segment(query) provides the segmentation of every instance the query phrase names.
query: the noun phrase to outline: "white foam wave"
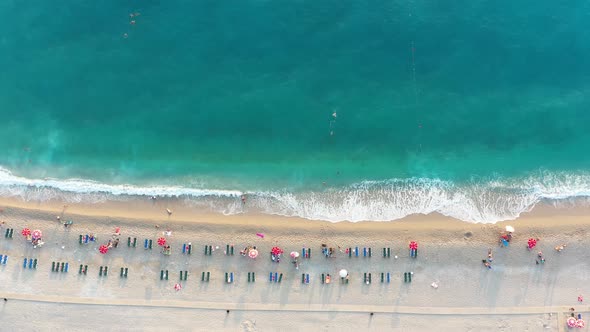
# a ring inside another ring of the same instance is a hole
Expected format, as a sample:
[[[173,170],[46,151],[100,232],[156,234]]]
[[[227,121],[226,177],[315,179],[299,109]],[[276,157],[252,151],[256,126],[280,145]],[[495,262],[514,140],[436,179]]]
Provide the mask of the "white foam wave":
[[[0,168],[0,195],[38,201],[57,199],[72,202],[96,202],[127,199],[137,196],[182,197],[189,204],[208,210],[230,215],[248,211],[334,222],[347,221],[391,221],[415,214],[429,214],[435,212],[467,222],[488,223],[515,219],[525,212],[529,211],[542,199],[559,200],[574,197],[590,197],[590,173],[561,173],[541,172],[524,178],[498,179],[486,181],[476,180],[463,184],[435,179],[396,179],[380,181],[366,181],[348,186],[317,191],[297,192],[281,191],[249,192],[246,209],[238,198],[243,192],[236,190],[212,190],[175,186],[155,186],[115,185],[80,179],[59,180],[55,179],[30,179],[14,175],[10,171]]]

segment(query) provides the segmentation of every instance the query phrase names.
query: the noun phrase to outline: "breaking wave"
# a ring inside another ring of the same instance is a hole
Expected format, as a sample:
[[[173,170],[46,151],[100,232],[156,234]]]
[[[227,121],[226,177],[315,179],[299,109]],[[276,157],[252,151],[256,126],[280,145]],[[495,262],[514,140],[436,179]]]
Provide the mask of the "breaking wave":
[[[18,197],[26,201],[38,201],[59,200],[71,202],[103,202],[109,200],[124,200],[147,196],[179,198],[187,204],[225,214],[235,214],[253,212],[335,222],[346,221],[391,221],[415,214],[429,214],[435,212],[467,222],[488,223],[516,219],[521,213],[529,211],[541,200],[557,200],[590,196],[590,172],[568,173],[542,172],[522,178],[504,178],[489,180],[474,180],[462,184],[436,179],[419,178],[366,181],[338,188],[329,188],[319,191],[297,191],[277,190],[246,192],[235,190],[202,189],[179,186],[146,186],[110,184],[80,179],[31,179],[14,175],[10,171],[0,168],[0,195],[6,197]],[[240,199],[241,194],[247,194],[247,204],[243,206]]]

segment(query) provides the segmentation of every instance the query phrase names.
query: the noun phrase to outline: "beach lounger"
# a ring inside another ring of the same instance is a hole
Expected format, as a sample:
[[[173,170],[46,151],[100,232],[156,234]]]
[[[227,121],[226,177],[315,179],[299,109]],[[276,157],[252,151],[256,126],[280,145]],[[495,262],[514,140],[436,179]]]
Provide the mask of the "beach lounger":
[[[185,254],[186,252],[186,248],[187,248],[186,244],[183,244],[182,247],[182,253]]]
[[[371,257],[372,257],[372,249],[370,246],[368,249],[368,256]]]
[[[409,272],[408,275],[408,282],[411,283],[412,279],[413,272]]]
[[[10,229],[7,228],[5,234],[5,238],[8,238],[10,230]]]
[[[124,272],[124,268],[122,267],[121,266],[120,273],[120,277],[123,277]]]
[[[12,238],[13,236],[14,230],[15,229],[11,228],[9,234],[9,238]]]
[[[27,264],[27,258],[24,258],[23,268],[26,268]]]
[[[369,280],[368,278],[370,284],[372,281],[372,275],[370,272],[368,275]]]
[[[274,282],[277,282],[278,280],[278,273],[275,272],[274,275]]]
[[[324,284],[325,282],[325,276],[322,272],[321,277],[321,283]]]
[[[302,275],[301,282],[304,283],[305,283],[305,275],[303,272]]]
[[[137,238],[134,238],[133,241],[133,245],[131,246],[136,247],[137,242]]]
[[[304,258],[306,257],[306,249],[304,248],[302,248],[302,252],[301,257]]]
[[[84,269],[83,271],[86,276],[88,269],[88,265],[86,265],[85,264]]]
[[[269,272],[269,282],[272,282],[273,280],[273,276],[272,272]]]
[[[349,247],[348,250],[348,255],[350,259],[352,256],[352,248]]]
[[[205,279],[205,273],[203,270],[201,280],[202,281],[206,280]]]
[[[359,257],[359,250],[358,246],[356,247],[355,248],[355,256],[358,257]]]
[[[229,279],[227,271],[225,274],[225,279],[226,283],[229,283]]]
[[[160,276],[160,280],[163,280],[164,278],[164,270],[161,270]]]
[[[164,274],[166,280],[169,280],[169,272],[167,269],[165,272],[165,276]]]
[[[390,283],[390,274],[388,271],[387,276],[387,283]]]
[[[69,263],[67,261],[65,264],[64,272],[68,272],[69,267]]]
[[[252,282],[255,282],[255,272],[252,272]]]
[[[52,266],[51,271],[54,272],[55,270],[55,262],[52,262]],[[1,259],[1,254],[0,257]]]
[[[149,248],[151,251],[152,247],[153,241],[150,239],[149,242]]]
[[[305,283],[308,284],[309,284],[310,280],[310,278],[309,274],[306,274],[305,279]]]
[[[179,280],[182,281],[183,281],[183,271],[181,270],[179,274]]]
[[[367,257],[367,249],[365,246],[363,249],[363,257]]]
[[[128,237],[127,242],[128,247],[131,247],[131,237]]]
[[[4,255],[3,259],[2,260],[2,265],[6,265],[7,263],[8,255]]]
[[[65,264],[64,262],[61,262],[60,272],[64,272]]]
[[[100,266],[99,269],[99,276],[102,276],[103,274],[103,266]]]
[[[83,235],[81,233],[79,236],[79,244],[82,244],[83,239]]]
[[[105,277],[106,276],[108,275],[108,266],[105,266],[104,269],[103,273]]]
[[[145,239],[144,242],[144,249],[147,250],[148,248],[148,243],[149,243],[148,239]]]
[[[207,272],[206,275],[206,281],[209,282],[210,278],[210,272]]]
[[[187,251],[190,256],[192,250],[192,246],[190,243],[188,246],[188,250]]]
[[[229,252],[229,248],[230,248],[229,244],[226,244],[226,248],[225,255],[229,255],[230,253]]]
[[[230,283],[233,283],[234,279],[234,274],[232,271],[230,274]]]
[[[381,278],[381,283],[384,283],[384,273],[383,272],[379,275],[381,276],[380,280]]]
[[[247,281],[250,282],[251,282],[251,272],[248,272],[247,277]]]
[[[33,264],[33,269],[36,269],[37,265],[37,259],[34,259]]]
[[[83,266],[84,265],[80,264],[79,269],[79,274],[82,274]]]
[[[128,268],[125,268],[124,273],[124,275],[127,279],[128,273]]]
[[[349,281],[350,280],[344,277],[341,277],[341,283],[344,284],[348,284]]]
[[[404,282],[408,283],[406,282],[408,282],[407,280],[408,276],[407,278],[408,273],[406,272],[404,272]]]

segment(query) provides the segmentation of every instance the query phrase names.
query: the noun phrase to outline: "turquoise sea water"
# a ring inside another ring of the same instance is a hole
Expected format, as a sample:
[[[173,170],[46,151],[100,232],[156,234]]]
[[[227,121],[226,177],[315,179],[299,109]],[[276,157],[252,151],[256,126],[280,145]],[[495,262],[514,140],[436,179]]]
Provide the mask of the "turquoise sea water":
[[[225,1],[69,1],[61,2],[8,0],[0,2],[0,117],[0,166],[0,194],[29,198],[61,192],[78,193],[183,195],[227,214],[245,210],[233,196],[247,191],[252,197],[246,209],[325,220],[392,220],[414,213],[440,212],[468,221],[490,222],[513,218],[543,199],[590,195],[590,29],[590,6],[589,2],[487,1],[476,0],[435,3],[428,1],[269,1],[255,0]]]

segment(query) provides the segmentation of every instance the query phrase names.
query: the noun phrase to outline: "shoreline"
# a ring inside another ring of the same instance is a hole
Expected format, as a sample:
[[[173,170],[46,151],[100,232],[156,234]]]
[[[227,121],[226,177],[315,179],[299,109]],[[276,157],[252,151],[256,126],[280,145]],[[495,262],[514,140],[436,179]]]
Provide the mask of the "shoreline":
[[[61,202],[36,204],[0,198],[2,228],[15,228],[14,239],[0,238],[0,254],[11,255],[9,264],[0,268],[0,295],[11,298],[0,312],[11,319],[23,319],[21,312],[31,312],[31,307],[45,308],[43,312],[33,311],[38,320],[48,320],[51,314],[84,316],[85,312],[109,312],[100,323],[116,329],[112,322],[123,319],[116,306],[123,305],[143,319],[132,320],[139,330],[155,330],[163,327],[190,328],[197,324],[224,331],[255,331],[290,327],[274,317],[297,324],[301,330],[330,326],[324,330],[337,331],[350,326],[363,330],[428,331],[441,322],[454,331],[470,330],[465,326],[493,330],[505,325],[519,331],[528,325],[558,331],[564,319],[564,311],[573,306],[586,317],[590,307],[574,302],[577,295],[590,293],[587,278],[588,263],[584,259],[590,241],[588,228],[590,211],[584,207],[569,209],[543,205],[515,221],[492,224],[473,224],[438,215],[414,216],[392,222],[329,223],[292,218],[248,214],[229,216],[201,213],[174,200],[151,202],[119,202],[95,204],[67,204],[62,221],[72,219],[75,223],[66,229],[55,217],[64,210]],[[302,259],[299,271],[286,258],[280,263],[271,262],[265,254],[277,244],[287,252],[305,247],[315,250],[312,259]],[[145,239],[158,239],[168,228],[173,233],[166,237],[173,248],[172,256],[163,256],[157,249],[129,248],[125,243],[128,236],[137,238],[140,243]],[[340,250],[334,258],[321,257],[321,243],[343,248],[359,246],[373,248],[373,257],[350,257]],[[43,229],[45,246],[35,249],[19,235],[22,227]],[[320,284],[320,273],[337,273],[344,267],[351,275],[351,284]],[[104,256],[98,253],[98,245],[110,238],[114,227],[122,227],[121,244]],[[509,248],[499,248],[498,236],[507,224],[517,228]],[[237,252],[246,245],[256,245],[262,254],[256,261],[240,256]],[[70,262],[70,274],[49,272],[50,261]],[[190,276],[179,293],[173,290],[179,271],[188,270]],[[37,272],[22,268],[22,258],[37,257],[40,263]],[[483,267],[481,261],[489,248],[493,249],[495,258],[492,271]],[[175,323],[160,323],[144,316],[147,312],[174,317]],[[96,234],[99,241],[88,245],[78,245],[78,234]],[[408,241],[419,241],[420,253],[417,259],[408,258]],[[268,271],[284,273],[282,284],[269,283]],[[196,251],[190,256],[180,254],[180,245],[193,242]],[[541,267],[534,263],[537,249],[545,252],[548,262]],[[111,267],[112,275],[105,279],[98,276],[98,265]],[[538,247],[531,251],[525,249],[528,237],[540,238]],[[231,284],[223,283],[223,273],[234,272],[237,280]],[[256,272],[259,279],[253,284],[246,282],[245,272]],[[225,244],[236,245],[236,255],[230,257],[224,253]],[[158,280],[159,270],[171,270],[171,280]],[[88,264],[90,271],[87,275],[78,275],[77,264]],[[203,244],[218,247],[211,256],[203,255]],[[119,278],[118,267],[129,266],[129,278]],[[373,282],[368,286],[361,281],[363,273],[373,273]],[[379,283],[379,273],[391,273],[391,283]],[[203,271],[210,271],[213,279],[208,283],[201,282],[200,276]],[[412,270],[414,276],[411,284],[404,283],[402,274]],[[301,273],[309,273],[312,281],[308,286],[300,282]],[[382,257],[380,250],[391,246],[392,257]],[[554,252],[554,246],[566,243],[564,253]],[[430,286],[433,280],[440,284],[436,290]],[[266,235],[263,240],[256,236],[259,231]],[[416,317],[423,317],[423,323],[416,324]],[[375,318],[368,318],[368,312],[375,312]],[[168,219],[166,208],[174,212]],[[35,294],[41,294],[33,307]],[[185,315],[190,310],[190,321]],[[477,324],[470,323],[476,316]]]

